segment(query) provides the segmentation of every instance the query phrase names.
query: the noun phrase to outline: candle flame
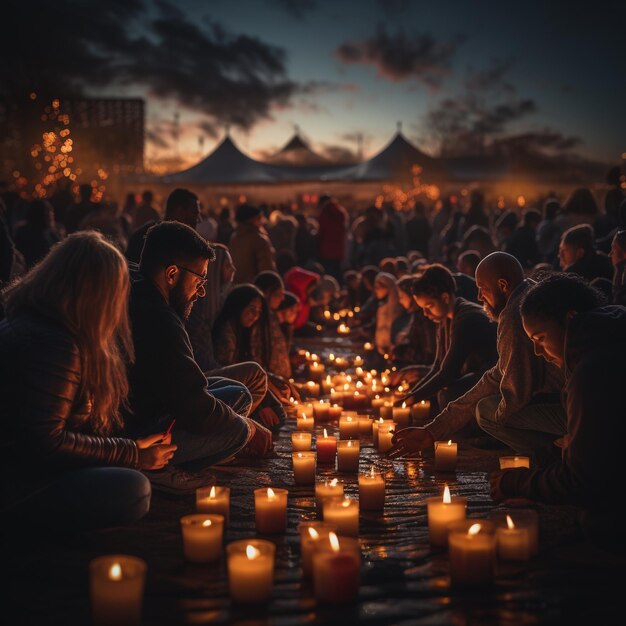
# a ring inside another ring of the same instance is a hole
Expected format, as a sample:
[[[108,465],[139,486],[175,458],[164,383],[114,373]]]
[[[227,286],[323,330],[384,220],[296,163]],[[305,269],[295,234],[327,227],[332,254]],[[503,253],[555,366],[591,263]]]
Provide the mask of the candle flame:
[[[383,423],[384,421],[384,420],[381,416],[379,419],[379,423]]]
[[[289,403],[293,403],[291,404],[295,403],[295,401],[294,397],[290,397],[289,401],[291,402]]]
[[[211,520],[207,519],[203,521],[202,524],[203,527],[210,527],[212,524]]]
[[[449,488],[447,484],[446,483],[444,490],[443,499],[443,503],[451,504],[451,496]]]
[[[373,465],[371,467],[371,478],[374,479],[375,477],[375,469]]]
[[[318,540],[319,538],[319,533],[312,527],[308,527],[308,531],[310,538],[314,540]]]
[[[450,446],[452,445],[452,441],[450,440],[449,440],[447,445]]]
[[[330,375],[327,375],[326,380],[326,384],[329,385],[331,384],[331,379]]]
[[[342,501],[342,507],[347,508],[350,506],[351,502],[349,499],[346,499]]]
[[[108,574],[110,580],[118,581],[122,579],[122,572],[121,565],[116,562],[110,568]]]
[[[334,478],[336,479],[332,479],[329,484],[330,484],[331,487],[336,487],[338,483],[338,479]]]
[[[297,453],[298,458],[302,458],[302,453],[300,452]]]
[[[349,389],[349,384],[347,383],[345,384],[344,385],[344,391],[348,391]]]
[[[324,438],[327,438],[328,437],[327,430],[325,427],[323,431],[324,435]]]
[[[473,536],[479,533],[481,529],[481,525],[478,523],[471,525],[468,531],[468,536]]]
[[[348,447],[352,447],[352,440],[349,440],[347,446]]]
[[[330,353],[329,356],[329,360],[333,360],[335,359],[335,355],[332,353]]]
[[[307,417],[306,413],[303,412],[301,415],[302,419],[305,420],[307,419]]]
[[[402,404],[402,408],[405,409],[406,407],[406,402],[403,402]]]
[[[423,399],[421,402],[421,405],[425,405],[425,401]]]
[[[403,387],[401,384],[398,388],[398,392],[401,393],[403,391]]]
[[[346,419],[347,422],[352,422],[353,420],[352,416],[347,416]]]
[[[334,552],[338,552],[340,548],[339,541],[337,536],[334,532],[330,532],[329,535],[329,540],[331,547]]]
[[[512,530],[515,528],[515,525],[511,517],[507,513],[506,518],[506,520],[508,528]]]
[[[249,544],[246,547],[246,555],[249,560],[252,560],[257,558],[260,556],[261,552],[253,546]]]
[[[317,361],[319,358],[317,354],[313,354],[312,353],[311,358],[313,361]]]
[[[336,392],[334,387],[331,387],[331,394],[337,393]]]
[[[214,486],[212,486],[210,491],[209,498],[213,499],[216,498],[216,487]]]
[[[274,491],[270,488],[267,489],[267,494],[268,500],[272,500],[276,499],[276,496]]]

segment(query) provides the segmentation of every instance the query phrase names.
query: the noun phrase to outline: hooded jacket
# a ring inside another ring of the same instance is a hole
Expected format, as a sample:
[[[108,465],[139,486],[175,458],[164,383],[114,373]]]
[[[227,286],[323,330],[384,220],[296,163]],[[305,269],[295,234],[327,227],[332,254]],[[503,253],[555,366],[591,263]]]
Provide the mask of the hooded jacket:
[[[295,330],[301,327],[309,320],[310,308],[309,299],[307,291],[311,284],[319,281],[319,275],[297,266],[295,266],[288,271],[284,276],[285,288],[297,295],[300,302],[300,307],[298,315],[294,325]]]
[[[567,417],[569,443],[563,450],[562,460],[544,468],[507,470],[502,476],[500,487],[506,497],[522,497],[553,504],[570,504],[597,511],[604,507],[622,490],[621,473],[616,465],[623,455],[623,443],[625,438],[624,401],[623,385],[626,368],[626,307],[606,306],[587,313],[578,313],[569,321],[565,341],[565,371],[567,379],[563,394]]]

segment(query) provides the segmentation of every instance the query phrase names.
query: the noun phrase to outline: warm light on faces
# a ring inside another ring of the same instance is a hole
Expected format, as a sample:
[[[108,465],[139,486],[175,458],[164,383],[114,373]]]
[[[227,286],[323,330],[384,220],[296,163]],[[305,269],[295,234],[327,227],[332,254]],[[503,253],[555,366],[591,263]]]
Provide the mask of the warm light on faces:
[[[266,300],[267,298],[268,305],[271,310],[277,310],[281,303],[284,297],[284,289],[282,286],[271,292],[266,295]]]
[[[401,305],[405,310],[410,311],[413,307],[414,302],[411,296],[402,290],[400,288],[398,291],[398,298]]]
[[[485,279],[479,271],[476,275],[476,285],[478,289],[478,300],[483,304],[483,308],[491,320],[497,321],[500,314],[506,305],[507,301],[507,297],[503,292],[497,281],[490,281]],[[506,287],[506,282],[502,285]]]
[[[383,283],[376,281],[374,285],[374,291],[375,297],[379,300],[386,298],[389,292],[388,287]]]
[[[243,327],[249,328],[255,324],[260,318],[262,311],[262,302],[260,297],[256,297],[244,308],[239,319]]]
[[[554,363],[559,367],[563,367],[564,357],[564,348],[566,328],[555,321],[530,316],[523,318],[523,324],[524,330],[533,343],[535,354],[542,357],[547,361]]]
[[[450,298],[449,294],[444,294],[439,298],[438,298],[421,294],[412,296],[415,302],[422,310],[425,316],[429,319],[436,323],[442,323],[448,315],[450,310],[449,304]]]
[[[560,268],[565,269],[574,264],[577,260],[583,256],[584,251],[569,244],[561,242],[559,246],[559,258]]]

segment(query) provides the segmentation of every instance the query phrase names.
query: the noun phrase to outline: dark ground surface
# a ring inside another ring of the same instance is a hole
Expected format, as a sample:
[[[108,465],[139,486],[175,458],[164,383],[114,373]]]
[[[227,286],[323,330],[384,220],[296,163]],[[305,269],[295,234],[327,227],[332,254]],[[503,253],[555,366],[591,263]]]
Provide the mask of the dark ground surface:
[[[429,548],[425,498],[440,494],[446,481],[454,494],[468,497],[468,517],[487,517],[496,508],[489,497],[487,477],[503,450],[485,446],[489,440],[481,438],[459,443],[459,464],[455,474],[435,474],[430,454],[414,460],[387,461],[372,449],[370,440],[363,441],[361,469],[373,464],[384,471],[388,483],[385,513],[360,513],[360,539],[363,555],[362,584],[357,604],[341,608],[317,607],[310,586],[301,580],[297,526],[301,520],[316,519],[313,489],[292,484],[290,433],[296,423],[290,420],[277,442],[275,456],[245,467],[225,466],[216,471],[217,483],[231,487],[231,524],[226,533],[226,541],[255,536],[253,489],[259,486],[275,486],[289,489],[288,528],[286,535],[273,539],[277,544],[275,590],[268,607],[244,609],[230,605],[224,562],[209,567],[184,562],[178,518],[195,510],[194,497],[172,498],[156,493],[148,517],[131,527],[50,541],[37,541],[29,531],[14,539],[4,537],[3,559],[4,579],[3,625],[43,624],[85,625],[90,623],[87,572],[90,559],[106,553],[127,553],[142,557],[149,564],[143,614],[145,625],[222,624],[287,626],[305,624],[338,623],[441,625],[622,624],[625,560],[579,539],[574,508],[535,506],[540,518],[540,553],[532,561],[520,564],[499,564],[495,583],[489,588],[465,592],[450,587],[447,552]],[[356,475],[342,475],[347,495],[358,495]],[[337,354],[350,354],[349,347],[327,344]],[[318,474],[336,476],[334,470],[321,469]],[[615,538],[616,545],[624,542],[624,536]]]

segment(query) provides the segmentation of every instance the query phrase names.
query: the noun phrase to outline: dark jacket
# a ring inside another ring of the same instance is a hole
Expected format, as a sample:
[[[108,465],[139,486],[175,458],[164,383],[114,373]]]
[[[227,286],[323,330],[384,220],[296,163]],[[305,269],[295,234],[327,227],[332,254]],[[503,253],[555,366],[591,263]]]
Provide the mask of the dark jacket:
[[[613,270],[611,262],[608,256],[594,251],[578,260],[573,264],[566,268],[565,272],[579,275],[589,281],[591,281],[595,278],[606,278],[611,281],[613,274]]]
[[[618,464],[623,456],[623,445],[626,433],[624,417],[624,373],[626,369],[626,308],[619,306],[605,306],[588,313],[575,315],[568,324],[565,342],[565,361],[567,380],[564,390],[564,397],[567,416],[569,442],[563,451],[562,460],[544,468],[507,471],[502,475],[501,488],[506,497],[522,497],[553,504],[573,504],[608,514],[611,507],[616,515],[615,499],[622,490],[622,479]]]
[[[427,376],[418,383],[410,394],[418,401],[429,399],[464,375],[470,373],[482,374],[497,362],[496,335],[497,327],[489,319],[481,306],[457,297],[454,306],[452,319],[447,319],[437,327],[437,348],[434,362]]]
[[[131,414],[127,420],[129,431],[135,433],[144,433],[151,423],[155,423],[166,415],[177,419],[176,426],[193,433],[205,435],[227,428],[234,428],[244,431],[248,429],[245,420],[207,391],[207,378],[195,361],[189,338],[182,320],[150,280],[135,272],[132,282],[130,302],[130,311],[136,360],[129,373]]]
[[[81,378],[81,360],[78,347],[69,331],[59,324],[46,318],[27,315],[21,315],[13,319],[0,321],[0,414],[3,418],[2,436],[3,460],[12,469],[3,471],[3,482],[17,496],[16,480],[20,487],[22,496],[56,474],[70,469],[92,466],[138,467],[138,450],[134,441],[121,438],[96,436],[90,433],[84,419],[88,412],[87,403],[80,401],[78,394]]]

